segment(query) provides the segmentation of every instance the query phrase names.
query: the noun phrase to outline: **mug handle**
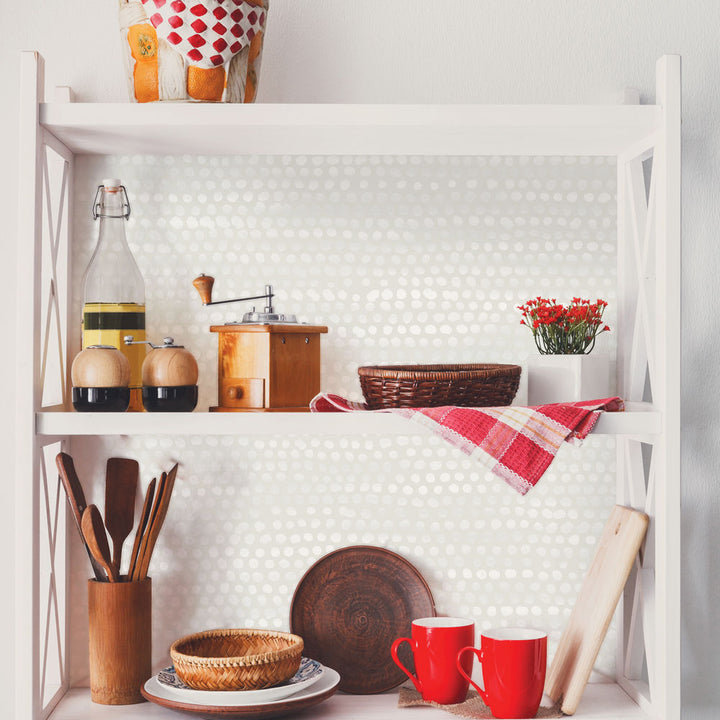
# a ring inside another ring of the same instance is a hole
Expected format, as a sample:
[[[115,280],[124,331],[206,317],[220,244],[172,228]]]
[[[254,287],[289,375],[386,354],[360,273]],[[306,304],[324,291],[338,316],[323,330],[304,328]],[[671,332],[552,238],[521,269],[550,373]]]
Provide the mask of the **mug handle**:
[[[416,643],[410,638],[401,637],[395,640],[391,648],[391,652],[392,658],[395,663],[408,677],[413,683],[418,692],[422,695],[422,686],[419,679],[414,676],[404,665],[400,660],[397,653],[399,646],[404,642],[409,643],[413,652],[414,652]]]
[[[461,649],[458,653],[456,660],[456,665],[459,672],[478,692],[483,701],[487,705],[489,705],[488,695],[485,690],[478,686],[465,671],[461,662],[461,656],[467,651],[471,651],[476,656],[479,663],[482,664],[483,654],[482,649],[480,649],[469,646]]]

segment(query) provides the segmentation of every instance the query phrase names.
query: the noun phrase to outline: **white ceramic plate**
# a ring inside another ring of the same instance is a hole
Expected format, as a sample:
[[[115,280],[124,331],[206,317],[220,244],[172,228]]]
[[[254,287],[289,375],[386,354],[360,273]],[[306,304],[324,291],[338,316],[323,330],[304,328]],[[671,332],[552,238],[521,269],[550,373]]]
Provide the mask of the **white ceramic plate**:
[[[265,689],[237,691],[210,691],[196,690],[184,685],[171,666],[149,680],[148,683],[155,681],[152,687],[152,694],[190,704],[236,707],[247,705],[259,705],[280,700],[296,694],[309,688],[321,678],[326,670],[319,662],[308,658],[302,658],[300,668],[294,677],[282,684]],[[146,689],[150,689],[146,683]]]
[[[319,680],[310,687],[304,689],[291,696],[278,700],[251,705],[234,706],[204,705],[177,701],[174,697],[170,699],[165,696],[165,688],[157,680],[157,675],[147,681],[142,689],[143,696],[151,702],[170,709],[186,713],[192,713],[207,717],[243,720],[266,720],[301,711],[325,701],[336,693],[341,678],[335,670],[326,667]]]

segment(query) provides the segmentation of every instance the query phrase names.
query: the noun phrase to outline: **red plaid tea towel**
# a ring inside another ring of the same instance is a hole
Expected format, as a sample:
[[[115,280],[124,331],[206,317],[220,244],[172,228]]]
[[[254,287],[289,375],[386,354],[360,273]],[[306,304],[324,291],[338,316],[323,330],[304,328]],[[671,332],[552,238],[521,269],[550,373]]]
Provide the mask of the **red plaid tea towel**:
[[[570,403],[549,404],[535,407],[513,406],[479,408],[447,406],[432,408],[378,410],[373,412],[391,412],[422,424],[463,452],[482,461],[498,476],[523,495],[535,486],[554,458],[563,442],[573,443],[585,439],[594,427],[601,412],[616,412],[624,410],[624,402],[618,397]],[[343,412],[368,411],[365,404],[347,400],[336,395],[320,393],[310,402],[312,412]]]

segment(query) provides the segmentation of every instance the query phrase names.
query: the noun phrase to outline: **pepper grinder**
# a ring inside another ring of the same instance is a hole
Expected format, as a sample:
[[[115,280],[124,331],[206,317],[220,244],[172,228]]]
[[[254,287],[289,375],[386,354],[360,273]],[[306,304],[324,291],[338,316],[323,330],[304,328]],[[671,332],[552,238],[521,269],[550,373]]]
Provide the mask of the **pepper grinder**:
[[[75,409],[80,412],[123,412],[127,410],[130,402],[130,391],[129,386],[131,370],[129,361],[117,348],[107,345],[92,345],[78,353],[73,361],[71,369],[72,389],[72,402]]]
[[[197,406],[198,392],[198,365],[193,355],[181,345],[176,345],[172,337],[165,337],[161,346],[145,341],[134,341],[132,336],[127,336],[123,339],[126,345],[139,344],[148,344],[152,349],[147,355],[142,366],[142,399],[145,410],[152,412],[190,412]]]

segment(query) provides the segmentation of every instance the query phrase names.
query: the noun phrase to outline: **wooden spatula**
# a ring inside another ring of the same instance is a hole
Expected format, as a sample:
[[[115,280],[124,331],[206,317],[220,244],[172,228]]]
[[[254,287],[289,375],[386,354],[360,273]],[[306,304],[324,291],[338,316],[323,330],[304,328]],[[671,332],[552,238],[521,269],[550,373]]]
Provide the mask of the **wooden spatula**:
[[[134,512],[139,472],[139,466],[137,461],[130,459],[113,457],[108,459],[106,469],[105,504],[105,526],[113,544],[112,562],[117,574],[120,575],[123,543],[132,530],[134,523]]]
[[[99,510],[96,505],[91,504],[85,508],[82,518],[82,532],[89,549],[96,561],[103,567],[107,574],[108,578],[111,582],[117,582],[119,577],[113,565],[111,560],[109,547],[104,524]]]
[[[77,475],[72,457],[68,453],[61,452],[56,457],[56,463],[62,483],[66,493],[71,510],[73,516],[89,557],[96,580],[106,581],[107,577],[102,567],[95,559],[89,549],[85,540],[81,526],[83,513],[87,505],[82,486]]]

